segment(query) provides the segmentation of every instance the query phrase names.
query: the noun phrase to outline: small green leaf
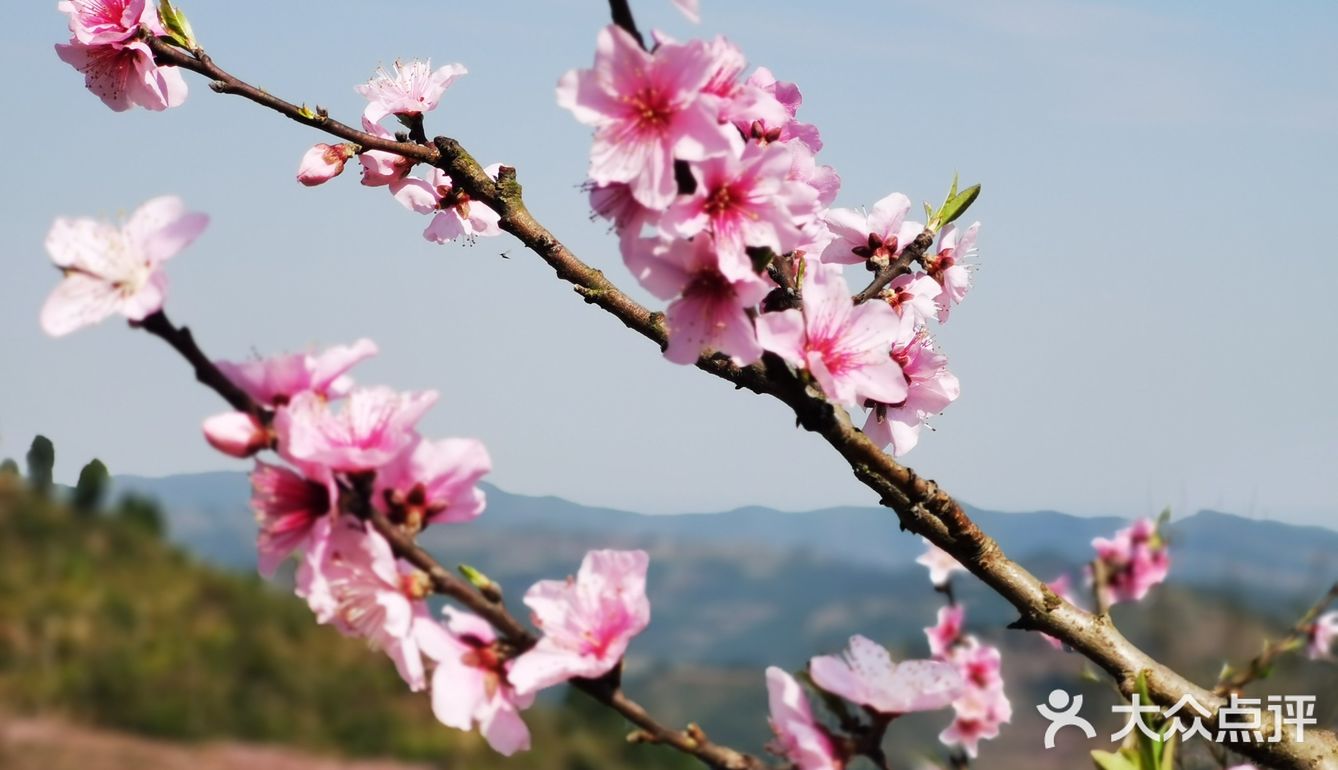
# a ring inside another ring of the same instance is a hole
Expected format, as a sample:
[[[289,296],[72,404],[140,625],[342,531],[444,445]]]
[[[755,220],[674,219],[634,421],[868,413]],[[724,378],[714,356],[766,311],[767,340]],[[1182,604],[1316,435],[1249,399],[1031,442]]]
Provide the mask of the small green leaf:
[[[186,48],[193,51],[199,48],[198,42],[195,37],[191,26],[184,13],[173,4],[171,0],[160,0],[158,12],[159,18],[164,28],[175,41]]]
[[[468,581],[486,597],[495,600],[501,597],[501,590],[500,586],[479,570],[467,564],[459,564],[457,569]]]
[[[1091,755],[1098,770],[1142,770],[1139,766],[1122,753],[1117,754],[1100,750],[1092,750]]]
[[[947,200],[936,216],[937,221],[940,227],[950,224],[966,212],[966,211],[978,197],[981,191],[981,185],[977,184],[956,193]]]

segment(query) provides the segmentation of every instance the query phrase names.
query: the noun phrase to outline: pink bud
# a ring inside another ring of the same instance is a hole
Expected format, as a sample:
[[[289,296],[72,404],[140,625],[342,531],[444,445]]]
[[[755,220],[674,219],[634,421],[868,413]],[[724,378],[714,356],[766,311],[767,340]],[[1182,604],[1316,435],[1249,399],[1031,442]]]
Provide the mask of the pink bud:
[[[213,416],[204,420],[203,427],[205,437],[209,444],[222,453],[239,458],[246,458],[269,446],[270,438],[267,430],[251,415],[241,412],[231,412]]]
[[[342,173],[345,163],[354,153],[355,147],[349,144],[331,145],[322,143],[314,146],[303,156],[297,175],[298,181],[307,186],[320,185]]]

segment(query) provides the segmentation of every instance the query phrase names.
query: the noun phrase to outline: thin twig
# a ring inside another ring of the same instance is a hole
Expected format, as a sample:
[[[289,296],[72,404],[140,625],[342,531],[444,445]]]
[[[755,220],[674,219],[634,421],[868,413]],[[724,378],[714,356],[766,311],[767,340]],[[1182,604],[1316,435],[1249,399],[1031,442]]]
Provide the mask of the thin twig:
[[[631,35],[642,49],[646,49],[645,41],[635,22],[629,3],[625,0],[609,0],[610,9],[613,23]]]
[[[854,304],[860,304],[880,294],[891,282],[902,274],[909,272],[912,262],[921,259],[933,243],[935,235],[931,230],[926,229],[901,251],[896,260],[891,261],[887,266],[879,269],[871,282],[853,297]]]
[[[1314,624],[1322,613],[1334,602],[1338,600],[1338,583],[1335,583],[1328,592],[1307,610],[1285,636],[1267,645],[1262,652],[1251,660],[1243,670],[1225,670],[1213,692],[1217,695],[1222,696],[1238,691],[1255,681],[1265,677],[1276,659],[1282,654],[1291,650],[1302,644],[1309,638]]]

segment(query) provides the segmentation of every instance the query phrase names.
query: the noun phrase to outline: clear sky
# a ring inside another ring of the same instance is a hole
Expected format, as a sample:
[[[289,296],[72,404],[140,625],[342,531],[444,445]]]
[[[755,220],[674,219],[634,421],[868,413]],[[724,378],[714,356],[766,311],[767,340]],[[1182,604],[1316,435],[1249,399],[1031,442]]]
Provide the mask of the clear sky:
[[[955,170],[985,189],[972,215],[984,221],[977,285],[940,336],[964,393],[907,460],[963,499],[983,507],[1129,515],[1204,507],[1313,523],[1338,521],[1338,364],[1336,360],[1338,261],[1330,232],[1338,197],[1338,6],[1330,2],[1088,2],[703,0],[704,25],[693,29],[663,0],[634,0],[642,23],[679,36],[724,34],[805,93],[801,117],[818,125],[844,185],[839,205],[868,205],[893,190],[937,201]],[[783,407],[660,359],[655,349],[579,299],[509,238],[439,248],[419,238],[425,222],[353,174],[311,191],[293,180],[299,157],[319,136],[233,97],[216,96],[194,75],[187,105],[164,114],[111,114],[50,49],[66,32],[54,2],[18,3],[0,31],[0,59],[11,78],[0,137],[8,159],[0,217],[0,351],[0,454],[21,457],[35,431],[53,437],[64,479],[97,454],[116,472],[153,475],[244,466],[211,453],[199,436],[200,419],[223,409],[162,344],[114,322],[55,341],[39,332],[38,309],[57,278],[41,247],[50,219],[61,214],[118,214],[157,194],[174,193],[214,217],[208,233],[170,264],[169,313],[191,326],[212,356],[238,358],[372,336],[383,354],[360,369],[360,381],[441,390],[442,400],[423,425],[429,435],[478,435],[491,447],[499,486],[648,511],[712,510],[753,503],[792,509],[874,501],[819,439],[795,430]],[[188,0],[182,4],[203,43],[221,65],[275,93],[354,121],[363,103],[352,87],[395,57],[426,57],[471,68],[429,118],[429,131],[458,137],[482,161],[517,165],[532,210],[579,254],[634,290],[603,225],[589,222],[581,193],[590,134],[554,104],[554,83],[567,68],[589,65],[606,6],[599,0],[515,0],[508,2],[290,3]]]

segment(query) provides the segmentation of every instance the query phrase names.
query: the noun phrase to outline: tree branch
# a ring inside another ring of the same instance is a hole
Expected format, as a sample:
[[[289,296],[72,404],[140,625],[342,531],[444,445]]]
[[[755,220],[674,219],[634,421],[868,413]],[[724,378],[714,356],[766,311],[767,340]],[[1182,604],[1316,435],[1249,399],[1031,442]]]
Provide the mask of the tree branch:
[[[901,251],[896,260],[891,261],[888,265],[879,269],[871,283],[853,297],[854,304],[860,304],[879,295],[895,278],[904,273],[909,272],[912,262],[921,259],[933,243],[935,235],[931,230],[926,229]]]
[[[159,310],[137,323],[132,324],[165,341],[193,366],[197,381],[215,391],[236,410],[250,414],[263,424],[268,424],[272,417],[272,412],[263,407],[227,378],[196,344],[188,327],[175,327],[163,312]]]
[[[1150,657],[1122,636],[1107,619],[1064,602],[1040,580],[1005,555],[997,543],[977,527],[957,502],[934,483],[894,460],[853,426],[848,415],[769,355],[761,363],[739,368],[719,354],[699,358],[697,367],[752,392],[771,395],[792,408],[801,426],[820,435],[847,461],[856,477],[897,514],[902,528],[925,537],[958,560],[1020,613],[1018,625],[1054,636],[1106,671],[1126,695],[1133,692],[1139,673],[1145,674],[1149,693],[1155,702],[1169,706],[1189,694],[1214,714],[1226,702]],[[454,139],[437,137],[434,148],[383,140],[322,116],[307,117],[300,108],[235,79],[212,63],[202,51],[191,55],[160,41],[149,41],[164,63],[178,65],[214,79],[216,91],[241,95],[290,118],[369,148],[388,151],[442,168],[472,197],[492,207],[501,216],[501,226],[547,263],[587,301],[614,315],[625,325],[663,347],[668,342],[661,315],[642,307],[608,280],[603,273],[580,260],[532,216],[524,204],[514,169],[504,167],[495,183]],[[1295,742],[1295,731],[1283,726],[1283,740],[1275,743],[1230,743],[1235,750],[1263,764],[1299,770],[1338,770],[1338,739],[1329,731],[1308,730],[1305,742]],[[932,243],[932,235],[925,231],[855,299],[860,302],[876,295],[895,277],[893,267],[919,257]],[[1265,731],[1272,731],[1271,717],[1265,716]]]
[[[1321,614],[1334,602],[1338,600],[1338,583],[1335,583],[1326,594],[1307,610],[1284,637],[1267,645],[1263,651],[1249,662],[1245,668],[1240,670],[1226,669],[1214,690],[1215,695],[1224,696],[1242,689],[1253,682],[1266,676],[1277,657],[1297,647],[1308,639],[1313,625]]]
[[[631,9],[627,0],[609,0],[610,9],[613,23],[627,32],[634,38],[642,49],[646,50],[645,41],[635,22]]]

